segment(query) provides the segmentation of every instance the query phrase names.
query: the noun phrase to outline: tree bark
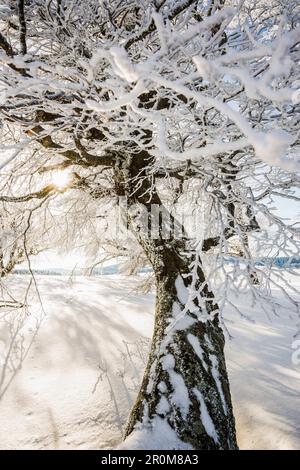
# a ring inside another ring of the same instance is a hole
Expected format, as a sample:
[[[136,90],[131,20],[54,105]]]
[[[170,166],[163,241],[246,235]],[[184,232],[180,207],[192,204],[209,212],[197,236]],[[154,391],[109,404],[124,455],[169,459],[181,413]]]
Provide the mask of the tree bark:
[[[187,310],[186,303],[189,299],[188,288],[190,283],[185,275],[189,272],[190,259],[182,257],[166,248],[160,259],[160,269],[156,271],[156,308],[154,332],[149,360],[138,397],[129,419],[126,431],[128,437],[135,430],[144,427],[152,430],[163,420],[175,433],[177,437],[183,444],[193,449],[237,449],[234,420],[227,372],[224,354],[224,334],[219,324],[217,306],[214,302],[212,293],[208,289],[203,278],[203,271],[199,265],[197,272],[197,289],[201,301],[194,300]],[[173,446],[179,446],[176,440]]]
[[[181,231],[175,229],[176,220],[168,213],[175,232],[168,240],[164,238],[163,218],[161,218],[157,237],[151,237],[151,204],[158,205],[165,212],[155,185],[147,175],[146,169],[152,163],[148,153],[142,152],[129,157],[120,159],[115,168],[116,193],[126,197],[129,210],[127,214],[128,227],[142,247],[153,268],[156,281],[156,307],[154,331],[150,355],[138,396],[129,418],[125,437],[141,429],[153,431],[162,424],[174,438],[172,443],[167,444],[172,448],[211,449],[237,449],[234,420],[224,353],[224,335],[218,319],[218,306],[206,280],[199,253],[192,252],[190,240],[175,237]],[[136,204],[142,204],[148,211],[148,226],[141,227],[138,211],[129,211]],[[136,188],[132,183],[137,176],[142,183]],[[194,266],[191,272],[191,264],[194,256]]]

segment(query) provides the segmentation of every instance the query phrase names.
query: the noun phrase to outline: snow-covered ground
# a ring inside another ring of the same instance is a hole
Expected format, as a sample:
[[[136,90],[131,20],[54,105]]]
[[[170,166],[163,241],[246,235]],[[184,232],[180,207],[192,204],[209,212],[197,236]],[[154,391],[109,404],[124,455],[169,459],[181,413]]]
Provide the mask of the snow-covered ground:
[[[0,353],[5,354],[10,349],[8,360],[2,359],[2,374],[0,378],[0,449],[108,449],[116,447],[122,439],[122,434],[128,413],[138,389],[143,371],[153,324],[154,294],[145,295],[134,292],[136,279],[114,275],[90,278],[75,278],[72,282],[66,277],[44,276],[37,277],[40,294],[46,314],[35,337],[36,322],[42,315],[37,299],[32,301],[31,309],[32,315],[26,320],[22,340],[9,329],[9,317],[0,321]],[[292,363],[293,344],[296,326],[286,313],[269,321],[260,309],[250,312],[256,323],[250,323],[227,311],[228,325],[234,340],[227,342],[226,352],[236,419],[239,445],[243,449],[300,449],[300,366]],[[28,276],[13,276],[10,282],[15,292],[28,283]],[[246,298],[239,298],[245,314]],[[22,355],[22,367],[14,372],[18,368],[20,355]]]

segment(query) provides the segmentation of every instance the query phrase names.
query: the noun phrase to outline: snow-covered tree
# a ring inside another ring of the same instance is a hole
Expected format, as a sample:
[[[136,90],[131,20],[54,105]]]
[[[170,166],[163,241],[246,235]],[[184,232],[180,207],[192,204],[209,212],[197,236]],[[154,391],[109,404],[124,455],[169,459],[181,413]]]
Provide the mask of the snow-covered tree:
[[[123,222],[139,245],[138,259],[146,259],[153,269],[157,294],[154,336],[145,375],[126,430],[126,437],[146,436],[151,441],[159,432],[168,434],[171,448],[218,449],[237,449],[234,420],[224,355],[223,308],[228,300],[228,290],[248,287],[255,301],[266,297],[266,292],[256,285],[257,279],[263,286],[275,282],[266,270],[255,265],[255,256],[282,254],[288,258],[297,253],[298,226],[280,218],[269,204],[276,196],[298,201],[297,188],[300,163],[298,155],[299,77],[296,65],[299,58],[299,32],[296,1],[162,0],[123,1],[67,0],[2,2],[0,44],[0,105],[3,147],[7,150],[1,161],[1,204],[14,221],[15,207],[22,207],[24,228],[21,232],[24,247],[39,234],[41,217],[45,216],[44,233],[58,228],[47,215],[50,206],[61,217],[71,217],[72,223],[63,226],[76,234],[87,233],[86,223],[94,227],[82,243],[103,242],[97,233],[100,216],[109,221],[109,214],[118,202],[126,200]],[[110,237],[109,245],[125,251],[135,250],[131,243]],[[226,260],[234,245],[239,262],[229,264]],[[296,310],[297,304],[286,290],[287,299]],[[192,229],[198,213],[200,222]]]

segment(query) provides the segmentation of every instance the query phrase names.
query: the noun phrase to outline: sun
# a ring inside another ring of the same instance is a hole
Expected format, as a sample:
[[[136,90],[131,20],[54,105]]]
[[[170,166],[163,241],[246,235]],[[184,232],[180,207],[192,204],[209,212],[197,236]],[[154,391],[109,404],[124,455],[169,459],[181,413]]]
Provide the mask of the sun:
[[[69,186],[72,180],[72,174],[66,171],[57,171],[52,174],[52,183],[60,190],[64,189]]]

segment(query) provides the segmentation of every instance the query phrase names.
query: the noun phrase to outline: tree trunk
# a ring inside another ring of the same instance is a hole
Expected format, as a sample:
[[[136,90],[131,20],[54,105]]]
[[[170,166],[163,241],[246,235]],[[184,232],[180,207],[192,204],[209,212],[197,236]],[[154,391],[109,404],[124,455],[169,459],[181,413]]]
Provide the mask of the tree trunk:
[[[211,449],[237,449],[234,420],[224,353],[224,336],[218,321],[218,311],[212,295],[205,282],[201,265],[197,268],[195,284],[195,272],[192,280],[185,276],[190,272],[189,265],[191,261],[166,248],[160,257],[156,273],[156,287],[157,291],[155,325],[150,357],[136,403],[131,413],[126,431],[128,437],[135,430],[145,428],[155,433],[155,429],[168,429],[174,437],[174,448]],[[192,292],[198,292],[198,297],[190,296],[188,289],[193,284]],[[161,436],[163,444],[165,436]]]
[[[178,449],[237,449],[234,420],[224,353],[224,336],[218,320],[218,307],[206,281],[199,255],[189,249],[187,240],[179,239],[174,236],[167,240],[163,236],[163,226],[159,226],[158,237],[153,239],[150,235],[152,220],[148,215],[148,227],[141,227],[138,211],[127,213],[128,227],[134,234],[152,265],[156,280],[156,308],[154,332],[150,355],[140,390],[128,422],[125,437],[140,431],[150,433],[148,445],[151,449],[151,439],[161,441],[159,448]],[[115,174],[116,184],[120,195],[126,195],[129,208],[141,203],[150,212],[151,204],[155,204],[165,211],[155,187],[147,177],[145,169],[150,163],[149,155],[143,153],[122,161]],[[132,190],[131,181],[138,175],[143,182],[136,191]],[[172,224],[177,225],[173,217],[169,214]],[[190,267],[194,255],[194,266]]]

